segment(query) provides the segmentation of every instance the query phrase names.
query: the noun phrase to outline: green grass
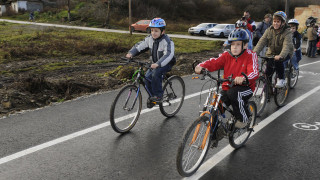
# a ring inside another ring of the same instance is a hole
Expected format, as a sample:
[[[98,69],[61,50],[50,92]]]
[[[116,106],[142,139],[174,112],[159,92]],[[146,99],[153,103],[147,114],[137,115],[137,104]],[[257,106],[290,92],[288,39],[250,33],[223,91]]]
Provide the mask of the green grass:
[[[109,54],[125,53],[136,43],[144,39],[144,36],[140,35],[135,35],[116,33],[90,31],[56,28],[48,27],[50,28],[28,25],[23,25],[8,23],[1,23],[0,30],[1,39],[0,44],[0,63],[5,62],[35,59],[41,57],[48,58],[59,57],[66,58],[77,57],[86,55],[93,56],[99,56]],[[221,47],[221,41],[209,41],[172,38],[175,44],[175,53],[191,53],[217,49]],[[37,27],[41,28],[43,30],[36,30]],[[103,62],[96,61],[95,63],[101,63]]]

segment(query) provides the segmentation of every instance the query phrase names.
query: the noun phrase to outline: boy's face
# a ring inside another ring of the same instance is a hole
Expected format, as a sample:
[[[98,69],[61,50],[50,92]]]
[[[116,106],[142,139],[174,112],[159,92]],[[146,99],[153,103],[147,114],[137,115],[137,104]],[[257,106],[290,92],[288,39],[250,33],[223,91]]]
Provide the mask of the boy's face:
[[[293,34],[296,30],[297,30],[295,25],[290,25],[290,29]]]
[[[280,29],[282,22],[280,18],[274,18],[273,21],[273,25],[274,29]]]
[[[161,30],[158,28],[151,28],[151,34],[153,39],[156,39],[160,37],[160,35],[164,33],[164,30],[161,34]]]
[[[231,44],[231,53],[236,56],[240,54],[242,50],[242,41],[232,41]],[[246,49],[248,45],[248,43],[246,43],[243,48],[244,49]]]

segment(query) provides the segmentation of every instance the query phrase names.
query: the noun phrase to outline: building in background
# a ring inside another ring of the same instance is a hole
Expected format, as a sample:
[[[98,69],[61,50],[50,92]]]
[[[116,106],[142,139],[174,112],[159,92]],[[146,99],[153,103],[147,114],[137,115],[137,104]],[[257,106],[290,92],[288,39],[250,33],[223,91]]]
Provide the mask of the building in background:
[[[21,11],[42,11],[43,9],[43,2],[40,0],[14,0],[16,1],[11,1],[11,9],[15,12],[17,13]]]
[[[294,18],[298,20],[300,24],[299,25],[299,32],[301,32],[306,29],[306,27],[305,23],[308,17],[312,16],[319,19],[318,20],[317,22],[319,23],[320,17],[320,5],[310,5],[307,7],[296,7],[295,10]]]
[[[6,6],[3,2],[1,5],[0,3],[0,16],[2,16],[6,11]]]

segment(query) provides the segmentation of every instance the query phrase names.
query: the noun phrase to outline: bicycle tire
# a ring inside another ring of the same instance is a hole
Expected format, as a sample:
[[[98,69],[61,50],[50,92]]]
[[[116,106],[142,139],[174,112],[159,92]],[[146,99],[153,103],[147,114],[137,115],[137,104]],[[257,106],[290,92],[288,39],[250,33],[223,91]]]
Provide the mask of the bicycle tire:
[[[285,77],[287,82],[285,86],[281,88],[275,88],[274,99],[275,102],[278,107],[280,107],[284,106],[289,93],[289,88],[290,90],[289,83],[290,85],[289,80],[288,73],[286,73],[286,77]]]
[[[296,85],[298,81],[299,74],[299,70],[295,70],[293,66],[291,66],[289,70],[289,85],[292,90]]]
[[[136,85],[125,85],[127,86],[123,87],[117,95],[111,106],[110,111],[110,123],[114,131],[118,132],[119,133],[125,133],[130,131],[134,126],[139,118],[142,107],[142,97],[141,92]],[[133,105],[131,110],[129,109],[124,109],[127,108],[128,103],[129,103],[129,105]],[[120,104],[123,100],[124,98],[124,104]],[[136,112],[131,113],[132,110]],[[133,103],[131,104],[130,103],[131,101]],[[136,99],[135,101],[134,103],[134,99]],[[133,99],[130,98],[133,97]],[[134,92],[136,93],[131,93]]]
[[[159,108],[162,114],[167,117],[171,117],[177,114],[181,108],[183,104],[185,95],[185,85],[183,80],[180,76],[176,76],[174,75],[169,78],[166,82],[163,87],[163,91],[164,91],[162,103],[159,104]]]
[[[249,101],[247,105],[248,109],[249,107],[249,112],[251,115],[251,120],[248,126],[242,129],[240,129],[233,127],[233,129],[231,133],[229,135],[229,143],[233,148],[237,149],[241,147],[246,143],[250,136],[256,123],[256,119],[257,111],[256,105],[254,101]]]
[[[190,124],[188,128],[185,131],[183,137],[182,142],[179,147],[178,150],[176,161],[177,169],[180,175],[186,177],[188,177],[195,173],[199,168],[203,162],[207,154],[211,141],[211,136],[208,136],[206,140],[205,145],[203,149],[201,148],[200,147],[202,143],[204,135],[207,129],[207,126],[209,122],[209,118],[206,116],[202,116]],[[196,138],[193,143],[192,142],[192,141],[195,136],[196,133]],[[198,151],[199,153],[199,157],[195,155]],[[199,131],[196,132],[197,128],[198,127]],[[190,164],[185,164],[187,163],[192,163]],[[193,162],[194,159],[194,164],[192,164]]]
[[[254,102],[256,103],[257,109],[257,116],[260,116],[262,113],[267,103],[268,91],[268,86],[264,77],[260,76],[256,81],[256,88],[253,97]]]

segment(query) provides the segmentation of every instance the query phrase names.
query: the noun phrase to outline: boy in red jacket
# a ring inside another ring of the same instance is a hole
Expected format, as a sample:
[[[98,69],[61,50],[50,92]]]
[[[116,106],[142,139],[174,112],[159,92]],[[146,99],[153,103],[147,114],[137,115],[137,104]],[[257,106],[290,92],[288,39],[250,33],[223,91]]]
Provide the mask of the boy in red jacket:
[[[236,119],[237,119],[235,126],[238,128],[242,128],[246,127],[249,122],[249,113],[246,104],[249,99],[252,95],[255,89],[255,81],[258,77],[259,74],[258,69],[257,57],[256,53],[246,49],[248,45],[249,37],[248,33],[242,29],[236,29],[230,33],[228,38],[228,42],[231,43],[231,52],[225,52],[217,58],[212,58],[196,66],[195,71],[198,74],[200,74],[202,69],[204,68],[212,72],[224,68],[224,77],[228,77],[233,74],[234,82],[235,86],[231,87],[228,86],[229,82],[224,82],[222,85],[222,100],[228,107],[231,103]],[[249,82],[249,87],[241,85],[246,78],[240,73],[244,72],[248,76]]]

